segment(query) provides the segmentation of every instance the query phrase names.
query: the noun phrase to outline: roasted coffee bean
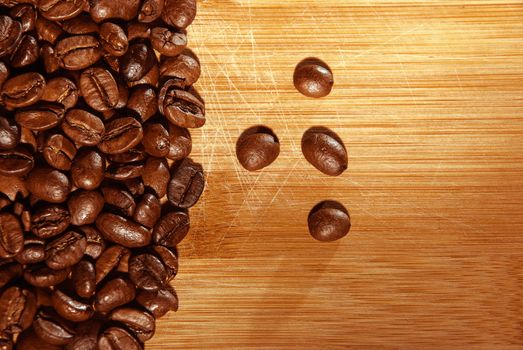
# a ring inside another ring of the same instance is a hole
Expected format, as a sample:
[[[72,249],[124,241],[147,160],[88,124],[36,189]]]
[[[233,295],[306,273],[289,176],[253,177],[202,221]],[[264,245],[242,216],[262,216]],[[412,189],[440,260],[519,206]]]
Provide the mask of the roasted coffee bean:
[[[8,258],[13,257],[22,251],[24,244],[24,238],[22,228],[20,222],[18,218],[12,214],[5,212],[0,213],[0,258]]]
[[[144,342],[152,338],[155,332],[155,326],[156,322],[154,317],[150,313],[131,307],[122,307],[112,311],[108,317],[109,320],[121,323],[134,334],[139,341]]]
[[[162,12],[164,9],[164,0],[144,0],[140,8],[138,16],[138,21],[145,23],[149,23],[153,22],[161,17]]]
[[[50,167],[42,166],[34,169],[28,175],[26,182],[27,188],[29,192],[38,198],[51,203],[60,203],[65,202],[71,189],[70,179],[63,173]]]
[[[43,239],[53,237],[65,231],[70,223],[70,215],[67,209],[58,205],[46,205],[36,209],[36,210],[31,217],[31,231],[37,236]]]
[[[54,289],[52,296],[52,300],[53,306],[56,312],[62,317],[70,321],[77,322],[82,322],[87,320],[92,317],[94,312],[90,304],[83,301],[70,295],[59,289]]]
[[[36,22],[35,23],[35,27],[38,38],[40,40],[46,41],[51,44],[55,44],[56,40],[60,37],[63,31],[58,24],[45,18],[41,16],[37,16]]]
[[[76,104],[78,100],[79,93],[78,89],[74,83],[70,79],[63,77],[57,77],[48,81],[45,88],[42,96],[42,100],[62,104],[66,110],[73,108]]]
[[[101,151],[108,154],[115,154],[122,153],[132,148],[141,142],[143,135],[142,126],[136,119],[129,117],[121,117],[123,118],[114,119],[106,125],[106,131],[101,142],[98,146]]]
[[[86,238],[82,235],[73,231],[71,231],[47,244],[45,249],[46,251],[47,258],[45,263],[50,269],[61,270],[74,265],[80,261],[84,254],[87,245]]]
[[[43,45],[40,50],[40,54],[42,58],[44,64],[45,72],[49,74],[52,73],[56,72],[60,67],[60,61],[56,55],[56,53],[53,47],[48,44],[43,44]]]
[[[205,108],[202,102],[189,92],[177,88],[178,83],[176,79],[170,79],[165,83],[160,92],[158,104],[160,112],[172,123],[181,127],[188,128],[197,128],[202,127],[205,123]]]
[[[8,78],[10,73],[9,69],[4,62],[0,62],[0,88]]]
[[[61,67],[70,70],[82,70],[94,64],[101,58],[102,54],[101,46],[97,39],[90,35],[78,35],[65,38],[58,42],[55,49],[57,58],[60,60]]]
[[[127,102],[127,108],[134,111],[139,115],[142,122],[146,121],[150,118],[155,115],[158,110],[158,101],[156,93],[154,89],[150,86],[145,85],[141,85],[132,89],[129,98]]]
[[[125,54],[128,48],[128,40],[126,35],[123,29],[119,26],[113,23],[105,22],[100,27],[100,39],[103,47],[106,52],[115,57],[119,57]]]
[[[95,146],[100,142],[105,132],[105,127],[102,120],[93,114],[87,111],[79,109],[71,109],[66,114],[61,127],[65,134],[73,140],[77,144],[83,146]]]
[[[146,193],[137,205],[133,215],[133,220],[138,223],[146,227],[151,228],[156,224],[161,215],[161,204],[159,199],[151,193]]]
[[[26,269],[24,272],[24,279],[30,284],[36,287],[40,287],[42,288],[56,286],[65,281],[70,273],[70,269],[69,268],[61,270],[54,270],[44,265],[37,265]]]
[[[296,68],[294,74],[294,86],[299,92],[308,97],[320,98],[328,95],[331,91],[334,83],[333,79],[333,75],[327,64],[316,58],[308,58],[299,63]]]
[[[73,18],[61,22],[61,28],[69,34],[75,35],[79,35],[97,33],[99,30],[98,26],[91,18],[88,14],[81,14]]]
[[[30,172],[33,168],[34,164],[34,160],[32,154],[28,150],[21,146],[12,149],[6,150],[0,150],[0,175],[9,176],[23,176]]]
[[[193,21],[196,15],[197,7],[196,0],[165,0],[165,6],[161,16],[164,22],[172,26],[179,28],[185,28],[189,26]]]
[[[183,212],[170,212],[160,218],[153,231],[153,240],[155,244],[162,245],[167,247],[174,248],[185,238],[189,231],[190,225],[189,216]]]
[[[241,165],[246,169],[250,171],[254,171],[262,169],[273,163],[279,155],[280,151],[280,146],[279,141],[275,134],[268,128],[261,126],[256,126],[248,129],[242,133],[237,142],[236,149],[236,155]]]
[[[3,84],[0,97],[8,108],[18,108],[30,106],[38,101],[43,94],[45,87],[45,78],[39,73],[32,72],[30,73],[24,73],[13,77],[9,79]],[[0,18],[0,27],[1,25],[1,16]]]
[[[135,211],[136,207],[135,201],[132,195],[128,192],[119,187],[115,186],[111,186],[107,185],[102,187],[103,198],[104,198],[106,204],[110,206],[126,216],[131,217]]]
[[[114,245],[106,250],[101,254],[99,258],[96,262],[95,269],[96,276],[95,283],[97,284],[101,282],[112,270],[117,270],[121,262],[128,260],[130,256],[130,252],[128,249],[118,245]]]
[[[114,108],[118,102],[119,96],[118,86],[114,78],[109,71],[101,68],[91,68],[82,72],[80,79],[80,89],[85,101],[94,109],[98,111],[106,111]]]
[[[39,0],[38,5],[39,10],[41,15],[46,18],[52,21],[57,21],[66,20],[76,16],[82,12],[84,4],[82,3],[87,0]]]
[[[43,350],[59,350],[63,349],[59,346],[49,344],[43,341],[36,334],[33,328],[29,328],[21,334],[17,340],[16,347],[17,350],[36,350],[34,349]]]
[[[39,53],[39,46],[37,40],[31,35],[24,35],[18,44],[13,51],[10,58],[10,63],[12,67],[18,68],[27,66],[34,63],[38,59]]]
[[[0,16],[0,28],[2,28],[0,35],[0,58],[8,55],[12,52],[20,38],[22,34],[22,27],[21,23],[7,16]]]
[[[149,188],[156,194],[158,198],[162,198],[166,195],[169,182],[170,178],[170,174],[167,161],[165,159],[155,158],[150,158],[146,161],[142,177],[145,186]]]
[[[116,1],[112,0],[98,0],[91,3],[90,9],[89,11],[92,18],[96,23],[102,22],[109,19],[120,19],[125,21],[129,21],[137,16],[140,4],[139,0]]]
[[[64,117],[65,109],[63,105],[57,103],[45,102],[40,102],[29,107],[18,110],[15,115],[15,120],[22,126],[34,131],[43,131],[51,129],[59,125],[63,118]]]
[[[160,27],[156,27],[151,30],[151,34],[150,38],[152,46],[156,51],[160,52],[160,54],[171,57],[174,57],[178,55],[186,48],[187,44],[187,37],[185,31],[181,30],[179,31],[171,30],[168,28]]]
[[[13,286],[3,291],[0,297],[0,332],[12,335],[19,333],[26,329],[30,326],[36,311],[36,299],[34,293],[27,289],[17,286]]]
[[[46,258],[45,245],[45,241],[37,237],[32,239],[26,237],[23,249],[15,257],[16,261],[23,265],[34,264],[44,261]]]
[[[71,167],[71,178],[73,183],[76,187],[88,190],[92,190],[98,188],[103,181],[106,164],[105,157],[99,152],[95,150],[86,149],[80,151],[75,158]]]
[[[99,350],[97,345],[98,337],[102,324],[101,320],[96,319],[92,319],[81,323],[76,327],[75,331],[75,335],[71,342],[66,345],[65,350]]]
[[[76,154],[76,148],[72,142],[61,134],[52,134],[46,141],[45,146],[42,153],[44,157],[48,164],[57,169],[62,170],[70,170],[72,162]]]
[[[88,260],[84,259],[74,266],[71,277],[72,285],[74,290],[76,294],[82,298],[86,299],[91,298],[94,294],[96,290],[95,268],[93,264]]]
[[[46,309],[41,309],[37,314],[33,323],[33,327],[35,332],[40,339],[50,344],[60,346],[65,345],[71,341],[75,334],[74,329],[71,323],[59,316],[56,312]]]
[[[136,296],[136,302],[138,303],[157,318],[160,318],[170,311],[178,311],[178,299],[175,291],[170,285],[166,284],[165,286],[155,291],[139,290]]]
[[[14,176],[6,176],[0,174],[0,197],[2,197],[1,194],[3,194],[10,200],[14,200],[17,198],[26,198],[29,194],[24,180],[22,177]],[[4,198],[3,200],[0,202],[4,202]]]
[[[189,130],[169,123],[169,131],[168,129],[169,137],[169,152],[167,158],[174,160],[180,160],[188,157],[192,150],[192,139]]]
[[[130,45],[126,53],[120,59],[120,72],[125,81],[131,82],[140,80],[154,65],[157,61],[153,49],[143,43],[135,43]]]
[[[115,109],[121,109],[127,106],[128,101],[129,97],[129,90],[127,86],[125,85],[120,81],[118,81],[117,84],[119,95],[118,101],[115,107]]]
[[[162,77],[169,77],[175,79],[178,86],[182,88],[193,85],[199,78],[201,74],[201,68],[198,60],[192,51],[186,49],[177,56],[175,57],[161,56],[160,61],[160,73]]]
[[[6,285],[12,280],[21,276],[23,271],[22,266],[20,263],[16,262],[7,262],[0,265],[0,288],[2,288]]]
[[[316,205],[311,211],[308,218],[309,231],[313,238],[322,242],[330,242],[338,240],[342,238],[348,234],[351,227],[350,215],[343,205],[338,202],[332,201],[325,201]]]
[[[165,266],[168,274],[167,279],[169,281],[173,279],[176,275],[178,271],[178,259],[175,253],[175,248],[168,248],[164,246],[159,245],[155,245],[153,248],[154,253],[158,256]]]
[[[127,86],[131,88],[134,87],[141,85],[148,85],[153,86],[156,88],[158,87],[159,77],[160,79],[159,73],[159,69],[158,64],[155,63],[151,69],[140,79],[135,81],[129,81],[127,82]]]
[[[23,144],[29,149],[33,152],[36,151],[37,147],[37,143],[33,131],[23,127],[21,127],[20,143]]]
[[[98,350],[141,350],[143,349],[139,342],[130,334],[122,328],[116,327],[112,327],[105,330],[100,336],[98,340]]]
[[[73,193],[69,198],[67,203],[71,218],[71,224],[78,226],[86,225],[94,223],[98,215],[102,210],[104,206],[104,197],[97,191],[88,191],[80,190]]]
[[[95,310],[100,313],[107,313],[116,308],[132,301],[135,297],[135,287],[133,283],[126,279],[120,278],[116,278],[107,282],[96,294],[94,305]]]
[[[143,173],[144,164],[140,163],[128,164],[124,164],[112,163],[106,170],[105,177],[111,179],[120,181],[127,180],[140,177]]]
[[[339,137],[335,133],[328,129],[324,128],[311,128],[304,133],[301,144],[303,154],[309,163],[326,175],[337,176],[343,173],[348,168],[348,157],[347,152],[343,143]]]
[[[109,155],[108,159],[112,162],[125,164],[142,162],[142,161],[146,160],[147,156],[143,147],[143,145],[139,144],[134,148],[130,149],[123,153],[117,154],[113,154]]]
[[[79,228],[81,232],[85,235],[87,244],[85,252],[85,255],[89,256],[96,261],[99,257],[105,249],[105,241],[99,231],[95,228],[91,226],[83,226]]]
[[[136,39],[149,39],[150,35],[150,25],[149,25],[145,23],[135,22],[131,22],[127,24],[127,37],[129,41],[130,42],[135,40]]]
[[[157,290],[163,286],[167,281],[167,272],[164,265],[158,258],[151,254],[143,254],[131,257],[129,261],[129,276],[131,280],[138,288],[148,290]]]
[[[156,123],[152,123],[144,126],[143,133],[143,138],[142,143],[146,152],[154,157],[165,157],[169,152],[170,148],[169,135],[167,131],[162,124]]]
[[[104,212],[99,215],[96,221],[96,226],[104,237],[108,240],[128,248],[134,248],[147,246],[151,240],[151,232],[146,228],[138,224],[123,217],[109,213]]]
[[[189,208],[195,205],[203,191],[205,185],[205,181],[203,171],[201,164],[193,162],[190,158],[187,158],[173,168],[172,176],[168,186],[167,195],[170,202],[174,205],[181,208]]]
[[[9,13],[12,18],[17,19],[21,23],[22,27],[22,32],[27,32],[31,31],[35,29],[36,16],[36,12],[34,7],[29,4],[20,4],[15,6],[11,9]]]
[[[145,186],[142,179],[140,178],[132,178],[134,179],[124,180],[123,182],[125,186],[128,190],[133,196],[138,197],[144,194],[145,192]]]

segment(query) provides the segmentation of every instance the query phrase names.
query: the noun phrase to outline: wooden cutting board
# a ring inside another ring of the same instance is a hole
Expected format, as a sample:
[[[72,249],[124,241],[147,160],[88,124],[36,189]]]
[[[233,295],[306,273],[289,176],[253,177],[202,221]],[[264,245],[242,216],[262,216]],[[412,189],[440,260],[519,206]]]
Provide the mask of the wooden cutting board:
[[[180,272],[174,283],[180,297],[180,310],[162,319],[148,349],[343,349],[347,348],[456,349],[523,349],[523,0],[317,0],[200,0],[199,15],[190,31],[190,45],[202,60],[203,72],[198,88],[207,101],[208,121],[204,129],[194,130],[194,158],[203,163],[207,174],[207,188],[198,206],[191,211],[192,231],[181,247]],[[350,168],[342,177],[332,178],[322,175],[305,161],[299,148],[303,131],[316,124],[330,127],[343,138],[349,151]],[[235,141],[244,128],[258,124],[270,126],[281,139],[281,155],[270,168],[251,174],[240,167],[235,157]],[[349,208],[354,226],[349,236],[335,244],[319,244],[308,236],[306,220],[310,208],[323,199],[337,199]],[[335,88],[329,97],[317,101],[300,96],[291,85],[294,65],[307,56],[318,56],[330,64],[335,76]]]

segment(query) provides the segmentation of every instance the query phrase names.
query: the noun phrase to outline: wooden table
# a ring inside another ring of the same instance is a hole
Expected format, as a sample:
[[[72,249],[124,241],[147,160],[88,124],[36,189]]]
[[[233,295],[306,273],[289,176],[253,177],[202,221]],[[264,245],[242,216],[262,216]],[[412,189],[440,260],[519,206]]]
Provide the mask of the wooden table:
[[[207,188],[198,206],[192,210],[192,231],[181,247],[181,268],[175,283],[180,298],[181,310],[162,319],[148,349],[338,349],[350,348],[453,349],[522,349],[523,341],[523,0],[291,0],[201,0],[198,17],[190,32],[190,44],[202,60],[203,72],[198,88],[207,101],[208,121],[203,129],[194,131],[194,158],[203,163],[207,173]],[[300,152],[300,138],[307,128],[317,125],[329,126],[343,138],[349,151],[350,168],[341,178],[325,177],[309,165]],[[272,167],[252,174],[241,168],[235,157],[235,139],[246,128],[257,123],[271,126],[281,140],[281,155]],[[334,244],[317,244],[307,233],[306,219],[311,206],[324,199],[338,199],[349,208],[354,226],[349,236]],[[307,56],[318,56],[330,64],[335,76],[335,88],[329,97],[319,100],[301,97],[292,86],[293,66]]]

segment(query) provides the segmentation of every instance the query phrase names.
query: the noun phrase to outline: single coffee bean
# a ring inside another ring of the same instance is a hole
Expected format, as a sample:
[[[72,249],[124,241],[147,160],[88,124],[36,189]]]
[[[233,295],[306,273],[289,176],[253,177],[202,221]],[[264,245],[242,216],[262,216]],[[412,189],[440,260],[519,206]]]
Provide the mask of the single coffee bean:
[[[149,23],[153,22],[159,18],[160,18],[162,13],[164,9],[164,0],[144,0],[140,8],[138,15],[138,20],[143,23]]]
[[[54,270],[44,265],[38,265],[27,268],[24,272],[24,279],[30,284],[36,287],[46,288],[58,285],[66,280],[71,271],[70,268],[65,269],[61,270]]]
[[[126,53],[120,59],[120,72],[124,80],[128,82],[138,81],[152,68],[157,61],[153,49],[142,43],[135,43],[130,45]]]
[[[201,74],[201,68],[198,60],[192,51],[186,49],[177,56],[175,57],[161,56],[160,61],[160,73],[162,77],[169,77],[176,80],[179,87],[184,88],[193,85],[199,78]]]
[[[8,334],[16,334],[21,332],[30,326],[36,311],[36,299],[34,293],[27,289],[16,286],[12,286],[3,291],[0,297],[0,332]]]
[[[70,170],[72,162],[76,154],[76,148],[73,143],[61,134],[52,134],[47,140],[44,148],[42,153],[44,157],[48,164],[57,169],[62,170]]]
[[[42,58],[45,70],[46,73],[50,74],[55,72],[60,69],[60,65],[61,63],[54,49],[50,44],[44,43],[41,48],[40,50],[40,54]]]
[[[151,30],[150,40],[153,48],[161,54],[166,56],[173,57],[178,55],[186,48],[187,44],[187,36],[185,31],[181,30],[179,31],[171,30],[168,28],[160,27],[156,27]]]
[[[96,294],[94,305],[95,310],[100,313],[107,313],[116,308],[132,301],[135,297],[135,287],[133,283],[126,279],[122,278],[116,278],[107,282]]]
[[[75,335],[71,342],[66,345],[65,350],[99,350],[97,345],[98,337],[100,331],[102,327],[102,321],[98,319],[93,319],[81,323],[76,327],[75,331]]]
[[[176,79],[170,79],[165,83],[160,92],[158,104],[160,112],[172,123],[181,127],[188,128],[197,128],[202,127],[205,123],[205,108],[202,102],[189,92],[177,88],[178,83]]]
[[[103,152],[107,154],[115,154],[122,153],[132,148],[142,141],[143,135],[142,126],[137,120],[130,117],[121,117],[123,118],[114,119],[106,125],[106,131],[98,148]]]
[[[129,90],[127,86],[122,82],[121,81],[117,81],[117,85],[119,93],[118,103],[116,104],[115,109],[121,109],[127,106],[128,101],[129,97]]]
[[[172,311],[178,311],[178,299],[175,291],[170,285],[166,284],[165,286],[155,291],[139,290],[136,297],[136,302],[145,308],[149,312],[155,316],[153,317],[159,318],[163,317],[167,312]]]
[[[82,322],[87,320],[92,317],[94,312],[90,304],[86,303],[79,299],[75,298],[70,295],[59,289],[54,289],[52,296],[52,300],[53,306],[56,312],[62,317],[70,321],[77,322]]]
[[[0,62],[0,86],[2,86],[4,82],[8,79],[10,72],[9,68],[8,68],[4,62]]]
[[[108,319],[112,321],[118,322],[126,326],[126,328],[130,330],[139,341],[144,342],[152,338],[155,332],[155,326],[156,322],[154,317],[150,313],[131,307],[121,307],[114,310],[109,314]]]
[[[34,160],[32,154],[25,148],[21,146],[12,149],[6,150],[0,150],[0,175],[9,176],[23,176],[30,172],[33,168],[34,164]]]
[[[22,251],[24,244],[24,238],[22,228],[19,220],[15,215],[8,213],[4,212],[0,214],[0,258],[8,258],[13,257]]]
[[[46,259],[45,246],[45,241],[42,239],[36,238],[38,239],[31,239],[30,242],[26,236],[23,249],[17,254],[15,258],[18,263],[25,265],[31,264],[35,264],[43,261]]]
[[[188,157],[192,150],[192,139],[190,134],[188,130],[169,123],[169,152],[167,158],[174,160],[180,160]]]
[[[15,116],[15,120],[22,126],[34,131],[43,131],[51,129],[59,125],[63,118],[64,117],[65,109],[63,105],[57,103],[45,102],[40,102],[38,103],[26,108],[17,110]]]
[[[49,20],[41,16],[37,16],[36,22],[35,23],[35,27],[38,38],[40,40],[46,41],[51,44],[55,44],[56,40],[60,37],[63,31],[59,25],[55,22]]]
[[[82,298],[86,299],[90,298],[95,294],[96,288],[96,278],[95,268],[93,264],[89,260],[83,259],[79,263],[75,265],[72,271],[71,279],[73,288],[76,294]]]
[[[31,218],[31,231],[38,237],[45,239],[53,237],[65,231],[70,223],[70,215],[67,209],[58,205],[46,205],[36,209]]]
[[[104,237],[108,240],[128,248],[135,248],[147,246],[151,240],[151,232],[146,228],[134,222],[120,216],[104,212],[99,215],[96,221],[96,226]]]
[[[77,187],[87,190],[92,190],[98,188],[103,181],[106,164],[105,157],[99,152],[95,150],[86,149],[80,151],[75,158],[71,167],[71,176],[73,184]]]
[[[3,84],[0,97],[8,108],[18,108],[30,106],[38,101],[43,94],[45,87],[45,79],[41,74],[33,72],[28,73],[24,73],[13,77],[9,79]],[[1,24],[1,16],[0,18],[0,26]]]
[[[167,281],[172,280],[176,275],[178,271],[178,259],[175,253],[175,248],[168,248],[164,246],[159,245],[155,245],[153,248],[154,253],[158,256],[165,266],[168,274]]]
[[[101,58],[102,54],[101,46],[97,39],[90,35],[78,35],[65,38],[58,42],[55,49],[57,58],[60,60],[61,67],[70,70],[82,70],[94,64]]]
[[[91,68],[82,72],[80,79],[80,89],[85,101],[94,109],[98,111],[106,111],[114,108],[118,102],[119,96],[118,87],[114,78],[109,71],[101,68]]]
[[[309,231],[313,238],[322,242],[330,242],[338,240],[342,238],[348,234],[351,227],[351,223],[349,213],[342,204],[334,201],[324,201],[315,206],[311,211],[308,218]]]
[[[123,182],[128,191],[133,195],[133,196],[138,197],[144,194],[145,192],[145,186],[142,179],[140,178],[132,178],[134,179],[124,180]]]
[[[61,127],[65,134],[73,140],[77,144],[83,146],[94,146],[101,142],[101,140],[105,132],[105,127],[102,120],[93,114],[87,111],[79,109],[70,109],[65,116],[64,120]]]
[[[129,261],[129,276],[131,280],[138,288],[148,290],[157,290],[163,286],[167,281],[167,272],[164,265],[158,258],[151,254],[143,254],[131,257]]]
[[[169,201],[174,205],[181,208],[189,208],[195,205],[203,191],[205,183],[202,165],[194,162],[189,158],[187,158],[173,168],[172,176],[168,186],[167,195]]]
[[[309,163],[326,175],[337,176],[343,173],[348,168],[348,159],[347,152],[343,143],[339,137],[329,129],[323,128],[312,128],[307,130],[303,136],[301,144],[303,154]]]
[[[155,115],[158,110],[158,101],[156,93],[154,89],[150,86],[145,85],[141,85],[132,89],[129,98],[127,102],[127,108],[134,111],[139,115],[142,122],[144,122],[150,118]]]
[[[159,199],[155,196],[153,194],[147,193],[142,198],[136,207],[133,216],[133,220],[138,223],[148,228],[152,228],[157,222],[161,215],[161,204]]]
[[[103,252],[100,256],[96,263],[95,269],[96,273],[96,278],[95,283],[97,284],[101,282],[109,273],[115,270],[118,270],[121,263],[128,261],[130,256],[130,252],[128,249],[118,245],[114,245]]]
[[[172,26],[179,28],[185,28],[189,26],[193,21],[196,15],[197,7],[196,0],[165,0],[165,6],[161,16],[164,22]]]
[[[108,159],[112,162],[125,164],[142,162],[147,159],[147,155],[145,152],[143,145],[139,144],[135,147],[123,153],[115,154],[108,155]]]
[[[52,21],[60,21],[69,19],[74,17],[81,13],[84,5],[83,2],[86,0],[39,0],[38,5],[40,13],[42,16]]]
[[[122,328],[116,327],[112,327],[105,330],[100,336],[98,340],[98,350],[141,350],[143,349],[139,342],[130,334]]]
[[[19,129],[21,130],[20,135],[20,143],[23,144],[29,149],[33,152],[35,152],[37,148],[37,144],[36,139],[33,132],[29,129],[22,127]]]
[[[73,18],[61,22],[61,27],[66,33],[74,35],[80,35],[97,33],[99,30],[98,25],[93,21],[89,15],[84,13],[77,16]]]
[[[73,108],[76,104],[78,100],[79,93],[78,89],[74,83],[70,79],[63,77],[57,77],[48,81],[45,88],[42,96],[42,100],[62,104],[66,110]]]
[[[48,309],[40,309],[35,318],[33,325],[34,330],[38,337],[45,342],[54,345],[61,346],[65,345],[71,341],[75,334],[74,329],[71,323],[61,317],[55,312]]]
[[[144,126],[143,132],[144,136],[142,142],[147,153],[154,157],[165,157],[169,153],[170,145],[169,139],[169,135],[167,131],[164,126],[158,123],[152,123]]]
[[[0,150],[6,150],[11,149],[17,146],[20,141],[21,131],[17,124],[12,120],[4,117],[0,117]]]
[[[116,24],[108,22],[104,22],[100,27],[100,40],[105,51],[112,55],[112,56],[119,57],[125,54],[128,48],[128,40],[126,35],[124,31],[121,27]]]
[[[167,188],[170,180],[170,174],[167,161],[165,159],[155,158],[147,158],[142,176],[143,181],[145,186],[150,189],[155,193],[158,198],[161,198],[165,196],[167,192]]]
[[[99,258],[102,253],[105,249],[105,241],[99,231],[95,228],[91,226],[83,226],[79,228],[81,232],[85,235],[87,243],[85,254],[95,260]]]
[[[308,97],[320,98],[326,96],[331,92],[333,85],[333,75],[327,64],[316,58],[308,58],[299,63],[296,68],[294,74],[294,86],[299,92]]]
[[[129,21],[137,16],[140,4],[139,0],[116,1],[112,0],[99,0],[91,2],[89,11],[92,18],[95,22],[99,23],[109,19],[120,19],[125,21]]]
[[[159,68],[157,63],[155,62],[151,69],[140,79],[135,81],[127,81],[127,86],[131,88],[134,87],[141,85],[148,85],[153,86],[156,88],[158,87],[159,77],[160,79],[159,72]]]
[[[127,35],[129,42],[133,41],[136,39],[149,39],[150,35],[150,27],[149,25],[145,23],[135,22],[131,22],[127,24]],[[143,2],[145,6],[145,4],[147,0]]]
[[[170,212],[160,218],[153,231],[153,240],[155,244],[173,248],[185,238],[189,231],[190,225],[189,216],[183,212]]]
[[[241,165],[246,169],[250,171],[254,171],[262,169],[273,163],[279,155],[280,151],[280,145],[277,136],[268,128],[261,126],[256,126],[248,129],[242,133],[237,142],[236,147],[236,155]]]
[[[80,261],[84,254],[87,242],[84,236],[76,232],[71,231],[47,244],[45,249],[47,255],[46,264],[50,269],[61,270],[74,265]]]
[[[16,350],[36,350],[34,349],[43,350],[61,350],[62,348],[58,346],[46,343],[36,335],[33,328],[29,328],[21,333],[17,340],[16,345]]]
[[[0,288],[4,288],[9,282],[16,278],[19,278],[22,274],[23,268],[21,264],[17,262],[7,262],[0,265]],[[23,251],[19,253],[20,255]]]
[[[97,191],[88,191],[80,190],[73,193],[69,198],[67,203],[71,218],[71,224],[78,226],[86,225],[94,223],[98,215],[102,210],[104,206],[104,197]]]
[[[22,27],[22,32],[26,33],[35,29],[36,16],[36,12],[34,7],[29,4],[18,4],[11,9],[9,13],[12,18],[17,19],[21,23]]]
[[[70,193],[71,187],[69,180],[65,174],[50,167],[42,166],[32,170],[27,177],[26,184],[29,192],[38,198],[51,203],[60,203],[65,202],[69,193]]]
[[[39,46],[37,40],[31,35],[24,35],[18,44],[13,51],[10,58],[10,63],[12,67],[18,68],[27,66],[31,64],[35,63],[39,56]]]
[[[144,164],[140,163],[128,164],[124,164],[112,163],[106,170],[105,177],[109,179],[120,181],[127,180],[140,177],[143,173]]]
[[[2,28],[2,31],[0,35],[0,57],[4,57],[9,55],[14,49],[20,38],[22,34],[22,27],[21,23],[7,16],[0,16],[0,28]]]
[[[107,185],[102,187],[102,191],[104,200],[107,205],[111,206],[111,209],[114,209],[126,216],[131,217],[135,211],[136,207],[135,201],[133,197],[130,193],[119,187],[115,186],[111,186]]]

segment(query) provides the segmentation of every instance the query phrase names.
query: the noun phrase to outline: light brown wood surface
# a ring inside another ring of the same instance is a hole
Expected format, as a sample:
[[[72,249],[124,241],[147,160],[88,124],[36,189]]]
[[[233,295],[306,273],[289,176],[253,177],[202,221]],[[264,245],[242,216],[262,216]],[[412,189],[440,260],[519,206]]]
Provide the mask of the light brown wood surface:
[[[207,174],[207,187],[199,205],[192,210],[192,231],[180,248],[180,272],[175,282],[182,307],[159,322],[156,336],[147,349],[430,349],[523,349],[523,0],[384,0],[380,1],[332,0],[212,0],[199,2],[199,14],[190,31],[190,45],[202,60],[203,72],[198,88],[207,101],[208,121],[203,129],[194,131],[194,158],[203,163]],[[324,177],[304,160],[299,147],[303,131],[315,125],[329,126],[343,138],[349,151],[350,169],[339,178]],[[252,174],[241,168],[235,158],[235,140],[244,129],[257,123],[271,126],[281,140],[281,155],[272,166]],[[311,207],[323,199],[338,199],[350,210],[353,226],[349,236],[334,244],[315,243],[307,233],[306,218]],[[293,66],[307,56],[318,56],[330,64],[335,76],[335,88],[329,97],[317,101],[299,95],[292,86]]]

